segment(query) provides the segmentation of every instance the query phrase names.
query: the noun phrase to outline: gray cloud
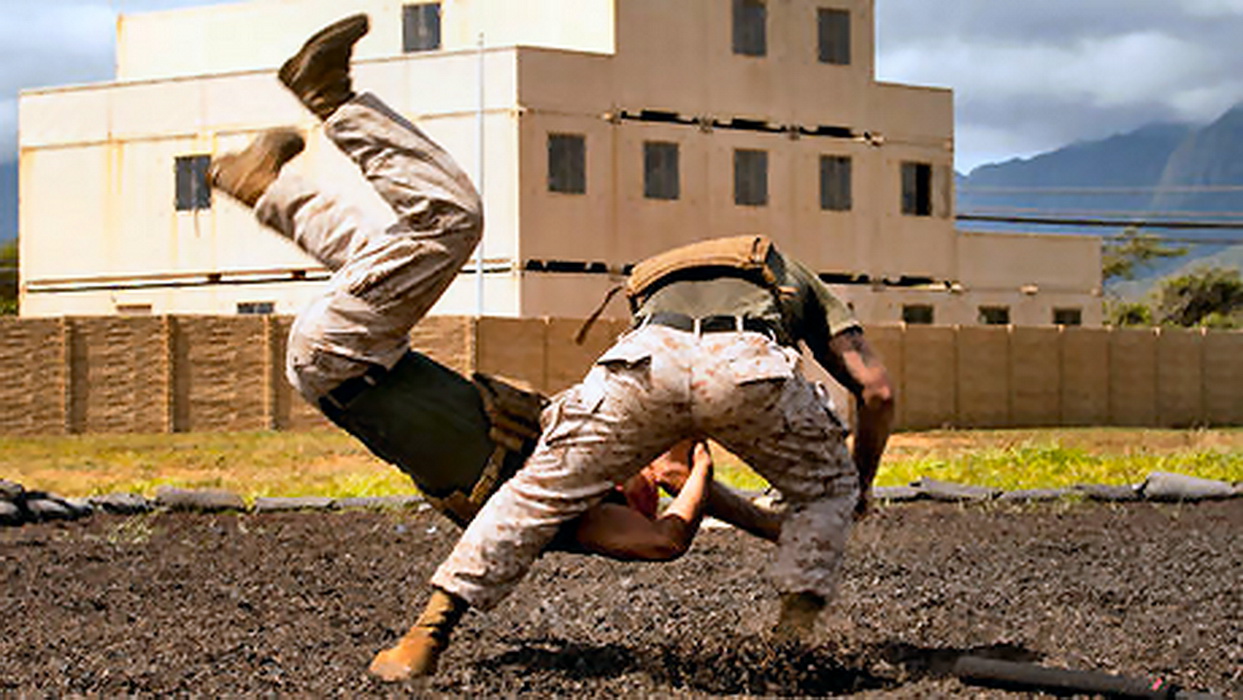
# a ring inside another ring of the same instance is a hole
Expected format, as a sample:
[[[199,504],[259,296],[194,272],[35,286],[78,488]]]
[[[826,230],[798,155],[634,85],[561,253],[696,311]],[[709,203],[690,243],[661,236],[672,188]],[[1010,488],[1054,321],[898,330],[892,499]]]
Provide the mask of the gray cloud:
[[[0,161],[16,157],[17,129],[17,97],[20,91],[39,87],[110,80],[114,75],[115,25],[117,13],[132,13],[196,5],[219,4],[224,0],[5,0],[0,21]]]
[[[1243,0],[1092,0],[1045,0],[1039,3],[1014,3],[991,0],[877,0],[878,76],[887,80],[948,86],[955,90],[958,168],[966,170],[985,162],[1049,150],[1078,139],[1100,138],[1158,121],[1208,122],[1243,99],[1243,53],[1235,49],[1237,37],[1243,34]]]

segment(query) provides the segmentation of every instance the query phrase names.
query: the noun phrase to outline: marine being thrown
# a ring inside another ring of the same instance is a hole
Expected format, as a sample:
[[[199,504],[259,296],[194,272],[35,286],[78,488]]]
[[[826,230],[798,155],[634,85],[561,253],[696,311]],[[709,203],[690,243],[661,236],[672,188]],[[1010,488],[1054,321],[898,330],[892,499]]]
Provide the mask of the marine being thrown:
[[[410,349],[408,333],[446,289],[481,238],[482,220],[480,196],[451,157],[417,128],[373,95],[354,93],[350,72],[353,45],[369,31],[367,15],[354,15],[331,25],[311,37],[280,69],[278,77],[323,123],[326,136],[359,167],[365,178],[394,211],[397,221],[386,228],[374,224],[356,207],[283,167],[304,150],[304,138],[294,129],[274,129],[260,135],[245,150],[215,159],[209,172],[212,185],[253,209],[258,220],[300,246],[334,272],[325,288],[295,319],[288,341],[287,376],[300,394],[378,455],[407,472],[440,511],[464,527],[498,487],[518,470],[540,435],[539,416],[548,400],[498,378],[481,375],[468,379]],[[780,527],[778,518],[712,481],[712,465],[706,447],[685,441],[634,477],[618,482],[605,500],[562,526],[548,547],[628,559],[668,560],[686,551],[706,506],[760,535],[774,540]],[[421,658],[398,654],[402,672],[430,672],[436,656]],[[657,485],[677,495],[662,516],[655,513]],[[445,610],[449,620],[457,608],[442,594],[434,597],[428,610]],[[383,676],[393,655],[379,656],[372,670]]]

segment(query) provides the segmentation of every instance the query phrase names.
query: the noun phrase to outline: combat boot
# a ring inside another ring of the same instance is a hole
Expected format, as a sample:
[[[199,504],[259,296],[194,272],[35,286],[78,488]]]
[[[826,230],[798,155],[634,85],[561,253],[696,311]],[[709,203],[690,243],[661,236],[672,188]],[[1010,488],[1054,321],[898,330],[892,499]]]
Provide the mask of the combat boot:
[[[278,77],[310,111],[322,120],[328,119],[338,107],[354,97],[350,74],[350,62],[353,45],[369,31],[369,20],[367,14],[357,14],[338,21],[324,28],[308,39],[301,49],[280,67]]]
[[[468,608],[468,604],[460,598],[439,589],[434,589],[432,595],[419,619],[395,646],[376,655],[368,668],[370,673],[385,681],[396,681],[410,678],[430,676],[435,673],[439,657],[447,647],[452,631]]]
[[[810,592],[800,593],[782,594],[780,616],[774,631],[774,637],[781,642],[805,643],[811,639],[817,620],[827,601],[821,596]]]
[[[254,207],[257,201],[274,181],[285,164],[304,150],[305,144],[303,137],[295,130],[286,128],[270,129],[259,136],[245,149],[213,159],[208,171],[208,178],[212,187],[219,189],[250,207]]]

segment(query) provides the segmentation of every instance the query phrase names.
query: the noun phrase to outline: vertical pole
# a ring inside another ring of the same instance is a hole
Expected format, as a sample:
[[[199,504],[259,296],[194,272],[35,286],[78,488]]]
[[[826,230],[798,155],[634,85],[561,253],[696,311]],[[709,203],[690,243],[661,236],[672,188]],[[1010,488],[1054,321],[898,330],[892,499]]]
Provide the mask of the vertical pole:
[[[481,30],[478,36],[478,75],[477,150],[477,187],[482,200],[484,193],[485,135],[485,69],[484,34]],[[475,263],[476,293],[476,317],[482,317],[484,313],[484,240],[482,235],[476,249]]]

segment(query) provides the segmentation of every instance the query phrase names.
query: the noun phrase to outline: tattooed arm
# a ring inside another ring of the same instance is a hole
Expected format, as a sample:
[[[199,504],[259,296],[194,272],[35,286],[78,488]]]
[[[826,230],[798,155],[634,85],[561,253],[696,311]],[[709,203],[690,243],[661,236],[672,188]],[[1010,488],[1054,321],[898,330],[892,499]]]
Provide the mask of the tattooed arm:
[[[866,515],[870,502],[871,486],[890,433],[894,410],[894,395],[886,369],[867,343],[860,328],[852,327],[829,338],[827,352],[815,352],[819,361],[831,375],[856,397],[857,418],[854,439],[853,455],[860,481],[860,495],[856,510],[856,518]]]

